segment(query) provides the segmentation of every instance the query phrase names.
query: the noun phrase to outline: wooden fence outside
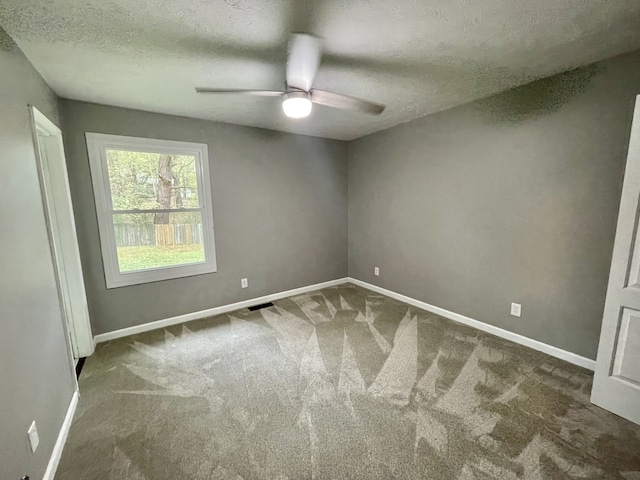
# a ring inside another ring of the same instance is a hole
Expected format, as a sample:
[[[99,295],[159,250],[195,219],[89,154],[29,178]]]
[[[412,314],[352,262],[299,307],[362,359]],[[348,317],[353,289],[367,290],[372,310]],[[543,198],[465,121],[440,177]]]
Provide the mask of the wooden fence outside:
[[[199,244],[203,243],[202,224],[144,224],[140,225],[134,224],[114,224],[116,243],[116,247],[143,246],[153,246],[182,245]]]

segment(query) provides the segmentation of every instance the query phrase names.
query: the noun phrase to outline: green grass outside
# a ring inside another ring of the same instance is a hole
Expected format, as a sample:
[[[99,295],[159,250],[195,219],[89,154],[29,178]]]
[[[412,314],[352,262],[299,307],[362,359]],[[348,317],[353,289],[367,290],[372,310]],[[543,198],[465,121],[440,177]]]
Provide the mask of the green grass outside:
[[[205,261],[204,247],[203,244],[193,244],[191,245],[177,245],[160,247],[158,246],[144,246],[122,247],[117,248],[119,267],[121,272],[124,272],[192,263],[199,263]]]

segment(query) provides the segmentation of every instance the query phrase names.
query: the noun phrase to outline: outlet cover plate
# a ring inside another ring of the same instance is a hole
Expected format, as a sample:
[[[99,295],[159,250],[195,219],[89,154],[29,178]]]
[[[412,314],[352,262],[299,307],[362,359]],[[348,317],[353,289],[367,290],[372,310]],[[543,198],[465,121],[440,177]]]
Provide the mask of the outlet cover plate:
[[[243,278],[242,280],[241,278],[241,287],[244,288],[248,288],[248,280],[247,278]]]
[[[521,304],[513,303],[511,303],[511,315],[513,316],[520,317],[521,315]]]
[[[375,276],[379,276],[379,267],[374,267],[374,274]]]

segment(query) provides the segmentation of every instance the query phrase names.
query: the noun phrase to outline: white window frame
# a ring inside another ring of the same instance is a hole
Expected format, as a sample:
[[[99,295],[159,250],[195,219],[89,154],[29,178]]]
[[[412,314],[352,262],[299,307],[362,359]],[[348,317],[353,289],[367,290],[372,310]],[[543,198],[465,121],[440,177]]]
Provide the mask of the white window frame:
[[[86,132],[86,139],[98,222],[106,285],[107,289],[216,272],[217,268],[215,250],[215,243],[210,180],[208,166],[208,150],[205,144],[112,135]],[[187,208],[136,210],[114,210],[109,182],[106,149],[147,152],[172,155],[186,155],[195,157],[197,183],[199,195],[199,208]],[[114,213],[176,213],[201,211],[203,230],[203,238],[206,262],[163,267],[127,272],[120,272],[118,261],[113,218]]]

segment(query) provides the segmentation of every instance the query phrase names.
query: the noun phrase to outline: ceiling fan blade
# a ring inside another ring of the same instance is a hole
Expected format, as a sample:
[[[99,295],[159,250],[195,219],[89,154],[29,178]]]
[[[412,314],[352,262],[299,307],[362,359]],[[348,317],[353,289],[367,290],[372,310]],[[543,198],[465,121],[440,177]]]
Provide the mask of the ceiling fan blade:
[[[322,39],[313,35],[297,33],[291,35],[288,48],[286,72],[286,80],[288,86],[308,92],[310,91],[318,69],[321,59],[321,49]]]
[[[267,90],[260,90],[238,89],[221,89],[201,87],[196,87],[196,92],[199,93],[229,94],[239,94],[255,96],[262,96],[267,97],[280,96],[285,93],[281,91]]]
[[[313,89],[311,93],[311,101],[314,103],[340,109],[356,111],[367,114],[374,115],[379,115],[385,110],[386,106],[354,97],[316,89]]]

